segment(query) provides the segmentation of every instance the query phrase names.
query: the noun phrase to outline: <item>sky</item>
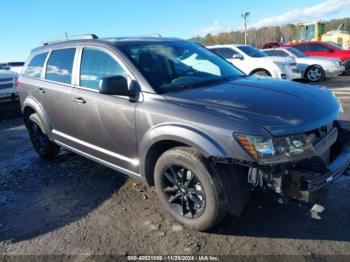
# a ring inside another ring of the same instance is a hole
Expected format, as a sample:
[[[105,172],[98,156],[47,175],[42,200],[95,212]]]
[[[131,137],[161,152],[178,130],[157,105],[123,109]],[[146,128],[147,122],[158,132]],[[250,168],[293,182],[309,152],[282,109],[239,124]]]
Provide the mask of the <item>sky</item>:
[[[294,0],[290,1],[262,0],[170,0],[87,0],[0,0],[0,61],[24,61],[32,49],[38,46],[43,41],[64,36],[66,31],[69,35],[76,35],[90,33],[95,33],[100,37],[146,35],[158,33],[164,36],[170,36],[184,38],[188,38],[209,33],[242,29],[242,19],[239,14],[248,10],[250,14],[248,26],[257,27],[302,22],[309,22],[350,16],[350,0]]]

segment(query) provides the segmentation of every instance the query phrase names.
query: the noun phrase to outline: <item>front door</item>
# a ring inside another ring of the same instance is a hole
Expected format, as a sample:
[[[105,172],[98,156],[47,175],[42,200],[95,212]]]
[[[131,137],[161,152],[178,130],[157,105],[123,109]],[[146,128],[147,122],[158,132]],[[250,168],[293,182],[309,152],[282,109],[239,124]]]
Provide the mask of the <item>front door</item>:
[[[73,110],[74,117],[76,121],[74,139],[76,148],[98,159],[114,165],[119,168],[138,173],[138,165],[135,123],[135,109],[137,104],[126,97],[99,94],[99,83],[102,77],[121,75],[128,77],[125,69],[114,54],[110,51],[95,47],[85,47],[81,49],[78,85],[72,92]]]

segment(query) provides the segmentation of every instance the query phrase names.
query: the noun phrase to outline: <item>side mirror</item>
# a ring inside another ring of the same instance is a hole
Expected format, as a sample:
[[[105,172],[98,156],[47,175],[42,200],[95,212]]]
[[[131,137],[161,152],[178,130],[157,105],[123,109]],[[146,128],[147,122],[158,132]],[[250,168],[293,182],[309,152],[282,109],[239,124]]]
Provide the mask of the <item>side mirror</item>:
[[[232,59],[238,59],[242,60],[245,58],[240,54],[234,54],[232,57]]]
[[[109,77],[105,77],[100,80],[100,86],[99,91],[101,94],[112,95],[128,96],[130,97],[135,96],[135,92],[129,90],[129,88],[127,80],[124,76],[111,76]]]

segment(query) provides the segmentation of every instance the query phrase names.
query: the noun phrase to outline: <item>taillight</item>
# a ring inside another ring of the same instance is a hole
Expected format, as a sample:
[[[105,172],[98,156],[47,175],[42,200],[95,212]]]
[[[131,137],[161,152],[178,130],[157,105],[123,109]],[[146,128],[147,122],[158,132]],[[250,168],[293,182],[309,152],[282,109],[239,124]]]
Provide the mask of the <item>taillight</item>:
[[[18,87],[19,85],[19,80],[20,79],[16,78],[15,83],[15,87]]]

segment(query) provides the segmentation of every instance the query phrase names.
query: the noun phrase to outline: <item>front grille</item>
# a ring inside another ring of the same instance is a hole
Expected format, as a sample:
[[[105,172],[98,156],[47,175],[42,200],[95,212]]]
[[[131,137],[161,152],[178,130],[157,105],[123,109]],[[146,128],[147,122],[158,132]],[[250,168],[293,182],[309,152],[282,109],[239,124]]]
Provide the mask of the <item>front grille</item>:
[[[13,81],[13,78],[0,78],[0,82],[6,82]]]
[[[5,89],[9,88],[14,87],[13,83],[10,83],[6,84],[0,84],[0,91],[1,89]]]
[[[297,63],[290,63],[289,65],[293,67],[293,66],[297,66]]]
[[[300,72],[299,69],[293,69],[291,70],[295,73],[299,73]]]

